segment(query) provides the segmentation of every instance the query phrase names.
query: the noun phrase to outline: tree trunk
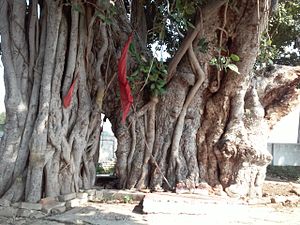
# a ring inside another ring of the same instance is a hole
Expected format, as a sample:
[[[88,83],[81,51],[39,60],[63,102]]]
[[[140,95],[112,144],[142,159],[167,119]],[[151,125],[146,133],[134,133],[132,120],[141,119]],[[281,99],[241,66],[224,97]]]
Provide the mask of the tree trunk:
[[[27,6],[25,1],[3,1],[1,8],[1,35],[6,93],[5,101],[7,116],[7,121],[0,149],[0,196],[6,200],[37,202],[43,197],[54,196],[78,191],[81,187],[87,189],[93,186],[96,176],[95,163],[99,148],[102,105],[103,97],[109,83],[115,80],[116,67],[110,66],[116,64],[119,53],[114,49],[121,49],[120,44],[125,41],[130,30],[123,11],[115,17],[115,23],[121,26],[108,26],[97,17],[97,10],[105,10],[99,2],[91,4],[72,3],[72,6],[62,4],[58,1],[42,1],[32,0]],[[75,84],[70,106],[64,106],[63,101],[68,94],[72,82]],[[118,7],[123,7],[119,2]]]
[[[27,6],[25,1],[14,0],[2,2],[0,24],[2,55],[6,93],[5,101],[7,116],[7,121],[0,148],[0,197],[12,201],[38,202],[41,198],[74,192],[92,187],[95,180],[95,161],[98,154],[102,111],[109,118],[118,141],[117,156],[117,172],[120,188],[134,188],[169,189],[197,191],[210,186],[220,195],[224,189],[229,195],[260,196],[266,168],[271,159],[266,146],[268,132],[278,120],[293,108],[299,95],[297,89],[300,77],[299,68],[281,67],[255,74],[252,71],[259,45],[259,37],[266,24],[269,0],[241,1],[230,7],[226,1],[214,1],[201,9],[196,20],[195,29],[190,30],[169,65],[166,93],[161,96],[151,96],[143,84],[137,85],[132,110],[125,124],[121,123],[121,108],[117,78],[117,64],[123,47],[132,29],[122,1],[115,1],[116,14],[107,15],[107,6],[101,1],[74,2],[70,5],[50,0],[41,1],[33,0]],[[214,46],[226,47],[230,53],[238,54],[241,59],[237,64],[240,74],[227,70],[218,71],[207,63],[217,53],[212,47],[207,53],[200,52],[196,45],[202,37]],[[146,38],[144,34],[146,20],[131,19],[141,37],[135,39],[138,51],[145,49]],[[135,15],[145,16],[139,1],[134,1],[133,19]],[[136,68],[136,62],[130,58],[128,74]],[[71,94],[70,107],[63,101]],[[99,17],[99,13],[104,14],[112,23]],[[73,93],[69,92],[71,84],[75,84]]]

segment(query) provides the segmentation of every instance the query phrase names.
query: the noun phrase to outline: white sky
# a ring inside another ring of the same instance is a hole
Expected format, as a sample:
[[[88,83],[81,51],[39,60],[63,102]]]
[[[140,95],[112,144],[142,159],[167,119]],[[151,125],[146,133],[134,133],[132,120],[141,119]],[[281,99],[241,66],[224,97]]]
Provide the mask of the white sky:
[[[269,141],[269,142],[278,143],[296,143],[297,141],[298,130],[299,116],[300,107],[298,107],[295,111],[290,114],[282,119],[275,127],[271,134]],[[4,112],[5,110],[4,103],[4,99],[5,91],[3,77],[3,68],[1,60],[0,62],[0,112]],[[104,125],[104,130],[108,131],[108,132],[112,133],[111,128],[110,122],[106,122]]]
[[[1,59],[0,61],[0,112],[4,112],[5,111],[4,102],[5,89],[4,85],[3,72],[3,67]]]

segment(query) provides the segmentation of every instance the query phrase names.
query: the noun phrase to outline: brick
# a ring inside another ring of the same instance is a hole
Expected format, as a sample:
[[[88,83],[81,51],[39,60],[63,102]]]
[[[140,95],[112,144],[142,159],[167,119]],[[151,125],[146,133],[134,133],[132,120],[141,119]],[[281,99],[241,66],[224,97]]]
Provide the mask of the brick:
[[[53,209],[59,208],[61,207],[65,207],[65,202],[54,202],[47,204],[43,205],[42,210],[43,212],[48,214],[48,213],[52,212]]]
[[[40,201],[41,204],[44,205],[53,203],[57,201],[59,199],[56,197],[45,197],[47,198],[42,198]]]
[[[58,196],[59,201],[64,202],[71,200],[76,198],[76,193],[69,193],[71,194],[67,194]]]
[[[20,202],[19,204],[19,208],[27,209],[32,210],[41,210],[42,208],[42,204],[38,203],[21,202]]]

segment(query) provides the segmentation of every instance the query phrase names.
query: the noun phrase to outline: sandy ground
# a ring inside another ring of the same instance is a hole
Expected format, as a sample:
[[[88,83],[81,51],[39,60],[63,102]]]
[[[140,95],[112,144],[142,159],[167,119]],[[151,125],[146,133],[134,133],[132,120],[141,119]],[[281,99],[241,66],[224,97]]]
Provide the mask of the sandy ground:
[[[92,204],[90,203],[84,207],[75,208],[63,214],[45,218],[43,219],[26,219],[0,218],[0,224],[7,225],[7,224],[16,225],[51,225],[74,224],[120,225],[176,225],[187,224],[191,225],[196,224],[217,225],[242,224],[269,225],[273,224],[296,225],[300,225],[300,208],[280,207],[263,206],[227,207],[222,210],[214,211],[207,213],[197,215],[179,214],[165,214],[161,213],[157,214],[147,214],[147,215],[134,212],[135,205],[127,204]]]
[[[142,214],[141,206],[134,204],[116,204],[94,203],[89,202],[81,207],[75,208],[64,213],[56,215],[45,217],[41,219],[17,218],[12,218],[0,217],[0,225],[52,225],[73,224],[102,225],[179,225],[183,224],[188,225],[198,224],[213,225],[230,225],[234,224],[273,225],[279,224],[288,225],[300,225],[300,203],[299,200],[295,202],[286,201],[274,203],[268,203],[268,201],[263,201],[246,205],[240,205],[230,204],[221,206],[217,206],[202,204],[199,205],[199,211],[197,215],[185,214],[164,213]],[[297,184],[289,182],[273,181],[266,181],[263,190],[265,200],[280,196],[299,198],[293,191]]]

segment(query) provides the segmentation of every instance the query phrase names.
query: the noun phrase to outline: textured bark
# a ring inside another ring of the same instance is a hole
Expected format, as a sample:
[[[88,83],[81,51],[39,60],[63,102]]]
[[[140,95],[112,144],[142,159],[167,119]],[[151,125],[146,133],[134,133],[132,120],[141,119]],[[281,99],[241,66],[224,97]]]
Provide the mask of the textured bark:
[[[276,66],[253,74],[252,70],[259,46],[259,39],[267,21],[269,0],[236,1],[234,6],[224,5],[228,1],[212,1],[197,12],[195,28],[189,31],[174,57],[169,64],[166,93],[160,96],[150,96],[145,83],[139,83],[134,94],[135,101],[126,123],[121,123],[121,109],[117,78],[117,66],[121,51],[133,27],[138,27],[135,41],[138,51],[144,51],[147,40],[145,33],[146,19],[137,20],[136,15],[144,17],[142,1],[132,1],[132,17],[130,22],[122,1],[116,1],[117,14],[113,16],[111,25],[104,23],[97,15],[97,10],[104,10],[101,1],[88,1],[80,5],[80,11],[52,0],[39,1],[31,0],[28,8],[25,1],[14,0],[2,2],[0,24],[2,56],[6,91],[5,99],[7,118],[5,133],[0,146],[0,197],[13,201],[24,201],[37,202],[42,197],[55,196],[93,187],[95,179],[95,160],[98,154],[102,112],[112,121],[113,130],[118,140],[116,172],[119,178],[119,188],[150,188],[154,190],[167,189],[179,191],[194,190],[212,187],[218,195],[226,191],[229,196],[260,196],[266,168],[271,159],[266,146],[268,132],[278,120],[294,108],[298,102],[300,75],[300,68]],[[207,64],[216,53],[212,46],[228,47],[229,52],[239,55],[241,59],[237,64],[241,75],[229,70],[217,72],[214,67]],[[70,107],[64,108],[62,102],[72,83],[77,77]],[[204,37],[211,44],[209,53],[200,53],[197,47],[199,39]],[[136,62],[130,57],[128,65],[128,74],[135,70]]]
[[[116,68],[109,66],[117,64],[118,53],[111,50],[121,47],[121,42],[126,39],[126,28],[121,30],[117,27],[109,27],[96,17],[95,7],[101,7],[100,2],[93,5],[81,5],[82,12],[76,11],[70,6],[66,6],[57,1],[30,1],[28,9],[25,1],[1,1],[1,35],[6,93],[5,101],[7,117],[4,136],[1,142],[0,153],[0,197],[12,201],[22,201],[37,202],[43,197],[60,195],[77,191],[81,188],[88,189],[94,185],[95,177],[95,159],[98,154],[99,147],[102,105],[105,89],[108,81],[113,79]],[[62,102],[63,98],[67,93],[72,82],[77,77],[70,107],[64,108]],[[125,20],[120,16],[116,16],[114,23],[118,25],[118,20]],[[119,38],[110,39],[113,34]],[[120,1],[117,6],[122,8]]]

